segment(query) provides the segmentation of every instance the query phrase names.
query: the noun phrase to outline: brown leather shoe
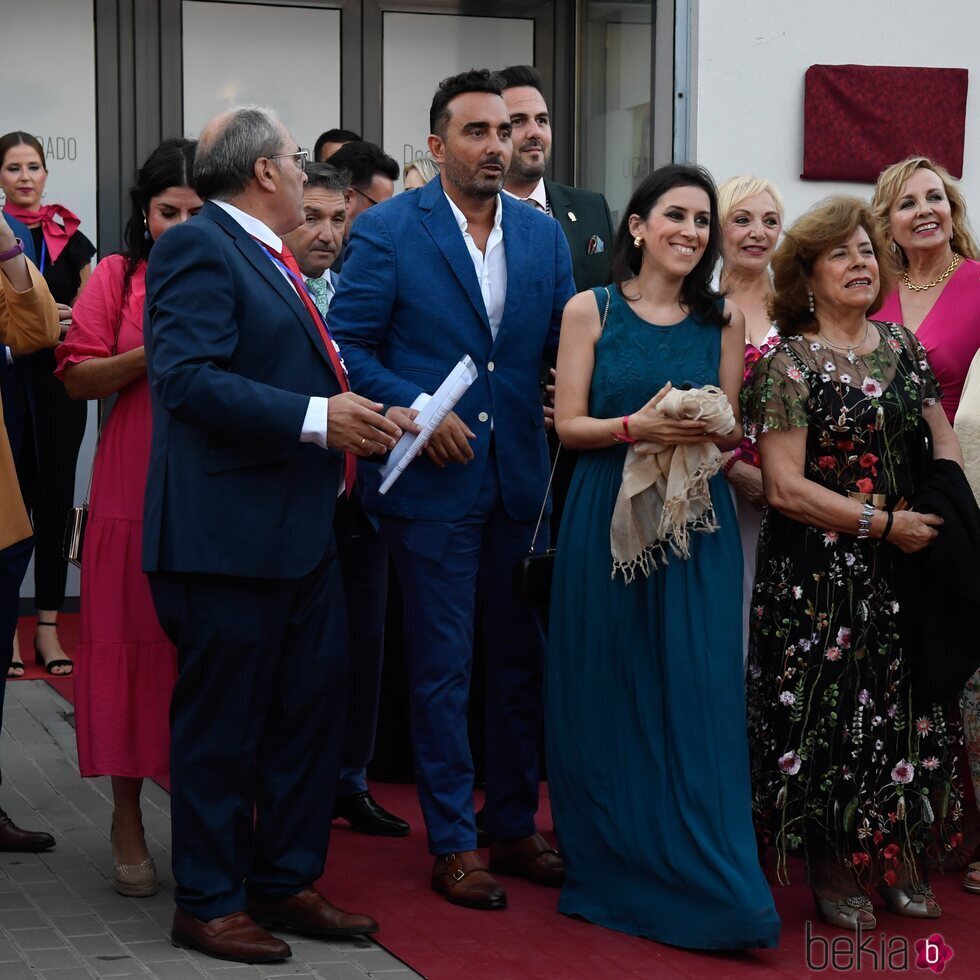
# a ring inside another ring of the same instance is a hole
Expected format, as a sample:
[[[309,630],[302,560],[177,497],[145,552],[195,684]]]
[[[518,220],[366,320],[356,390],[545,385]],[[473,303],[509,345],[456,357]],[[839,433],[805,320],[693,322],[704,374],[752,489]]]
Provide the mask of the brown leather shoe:
[[[454,904],[475,909],[488,910],[505,909],[507,904],[506,892],[492,876],[476,850],[438,856],[434,863],[431,880],[431,888]]]
[[[347,912],[333,906],[313,888],[308,888],[295,895],[285,897],[253,895],[248,896],[248,910],[255,920],[270,929],[278,929],[313,937],[343,937],[358,936],[378,932],[378,923],[368,915]]]
[[[171,936],[173,945],[182,948],[193,949],[217,959],[246,963],[265,963],[283,960],[291,957],[291,949],[285,942],[271,935],[254,921],[246,912],[240,911],[204,922],[179,908],[175,910]]]
[[[0,852],[30,852],[35,853],[47,850],[55,846],[55,838],[48,833],[26,831],[16,826],[4,811],[0,809]]]
[[[490,870],[497,874],[523,877],[536,884],[552,887],[562,887],[564,868],[563,860],[556,849],[551,847],[539,832],[528,837],[492,841],[490,848]]]

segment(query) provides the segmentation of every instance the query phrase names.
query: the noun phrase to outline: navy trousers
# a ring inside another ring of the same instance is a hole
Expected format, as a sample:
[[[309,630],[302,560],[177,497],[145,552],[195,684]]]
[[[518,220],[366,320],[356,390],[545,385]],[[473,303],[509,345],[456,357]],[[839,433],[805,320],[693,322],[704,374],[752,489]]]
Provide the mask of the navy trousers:
[[[345,796],[368,790],[366,768],[373,755],[377,726],[384,647],[388,568],[388,554],[384,539],[362,507],[359,491],[349,498],[339,497],[334,525],[348,614],[351,659],[347,717],[337,795]]]
[[[204,921],[246,908],[246,892],[286,896],[304,890],[322,874],[329,836],[344,725],[348,659],[346,614],[336,553],[332,550],[313,572],[297,580],[270,580],[181,573],[151,573],[150,584],[161,625],[178,649],[178,675],[171,706],[172,847],[176,905]]]
[[[529,549],[535,523],[511,521],[503,508],[493,454],[474,510],[460,520],[447,522],[382,518],[382,526],[404,595],[405,644],[409,678],[416,779],[431,854],[441,854],[476,849],[476,834],[473,805],[473,766],[466,725],[473,649],[473,624],[478,600],[482,608],[486,667],[486,796],[485,817],[487,833],[499,839],[534,834],[538,794],[538,758],[541,727],[544,632],[537,612],[514,601],[511,583],[514,565]],[[547,525],[539,534],[539,544],[546,547]]]

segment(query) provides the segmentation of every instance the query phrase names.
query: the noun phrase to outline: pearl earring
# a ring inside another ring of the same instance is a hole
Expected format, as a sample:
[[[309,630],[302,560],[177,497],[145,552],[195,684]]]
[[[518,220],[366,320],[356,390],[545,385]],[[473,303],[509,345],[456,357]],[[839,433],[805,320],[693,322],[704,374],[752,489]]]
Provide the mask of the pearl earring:
[[[643,239],[638,235],[634,237],[633,244],[634,248],[639,249],[643,246]]]
[[[815,309],[814,296],[812,290],[808,288],[807,290],[808,300],[808,309],[811,314],[815,313]]]

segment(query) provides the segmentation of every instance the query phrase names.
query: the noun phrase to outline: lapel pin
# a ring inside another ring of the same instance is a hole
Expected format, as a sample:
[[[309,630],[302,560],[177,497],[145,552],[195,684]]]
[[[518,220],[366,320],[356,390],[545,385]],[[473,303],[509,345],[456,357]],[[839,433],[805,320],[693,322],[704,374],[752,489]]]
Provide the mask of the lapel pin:
[[[567,213],[570,220],[570,221],[575,222],[577,221],[577,217],[573,211],[569,210]]]

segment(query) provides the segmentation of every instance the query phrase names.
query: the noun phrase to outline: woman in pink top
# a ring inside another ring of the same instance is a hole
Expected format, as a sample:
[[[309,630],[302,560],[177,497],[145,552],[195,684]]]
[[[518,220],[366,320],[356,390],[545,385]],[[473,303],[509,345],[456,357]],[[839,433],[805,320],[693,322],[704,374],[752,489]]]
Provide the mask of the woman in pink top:
[[[749,378],[757,360],[781,340],[770,316],[768,306],[772,292],[770,261],[782,228],[784,206],[780,193],[770,181],[752,176],[737,176],[725,181],[718,189],[719,216],[722,229],[722,264],[720,286],[723,293],[745,315],[745,380]],[[755,575],[757,545],[765,505],[759,457],[753,437],[747,436],[726,459],[723,468],[733,492],[737,510],[743,554],[743,664],[747,656],[750,606]]]
[[[111,400],[96,457],[81,573],[81,640],[74,660],[76,727],[80,773],[84,776],[110,775],[113,794],[112,842],[115,888],[125,896],[147,896],[156,892],[156,877],[143,832],[140,799],[143,778],[167,776],[169,767],[169,704],[176,673],[176,653],[158,623],[145,574],[141,571],[143,502],[151,442],[151,410],[142,332],[147,258],[155,240],[171,226],[186,220],[203,205],[190,185],[196,142],[173,138],[162,143],[146,161],[131,192],[133,210],[125,231],[126,253],[109,256],[99,264],[74,308],[72,326],[57,353],[58,373],[72,398]]]
[[[949,172],[927,157],[915,156],[886,168],[878,178],[872,205],[876,218],[903,266],[897,288],[888,296],[877,317],[903,325],[911,330],[924,347],[942,392],[942,407],[952,424],[970,366],[980,346],[980,250],[969,229],[964,198]],[[980,670],[969,681],[962,700],[964,732],[975,797],[980,803]],[[980,894],[980,861],[970,864],[963,885],[969,891]]]

